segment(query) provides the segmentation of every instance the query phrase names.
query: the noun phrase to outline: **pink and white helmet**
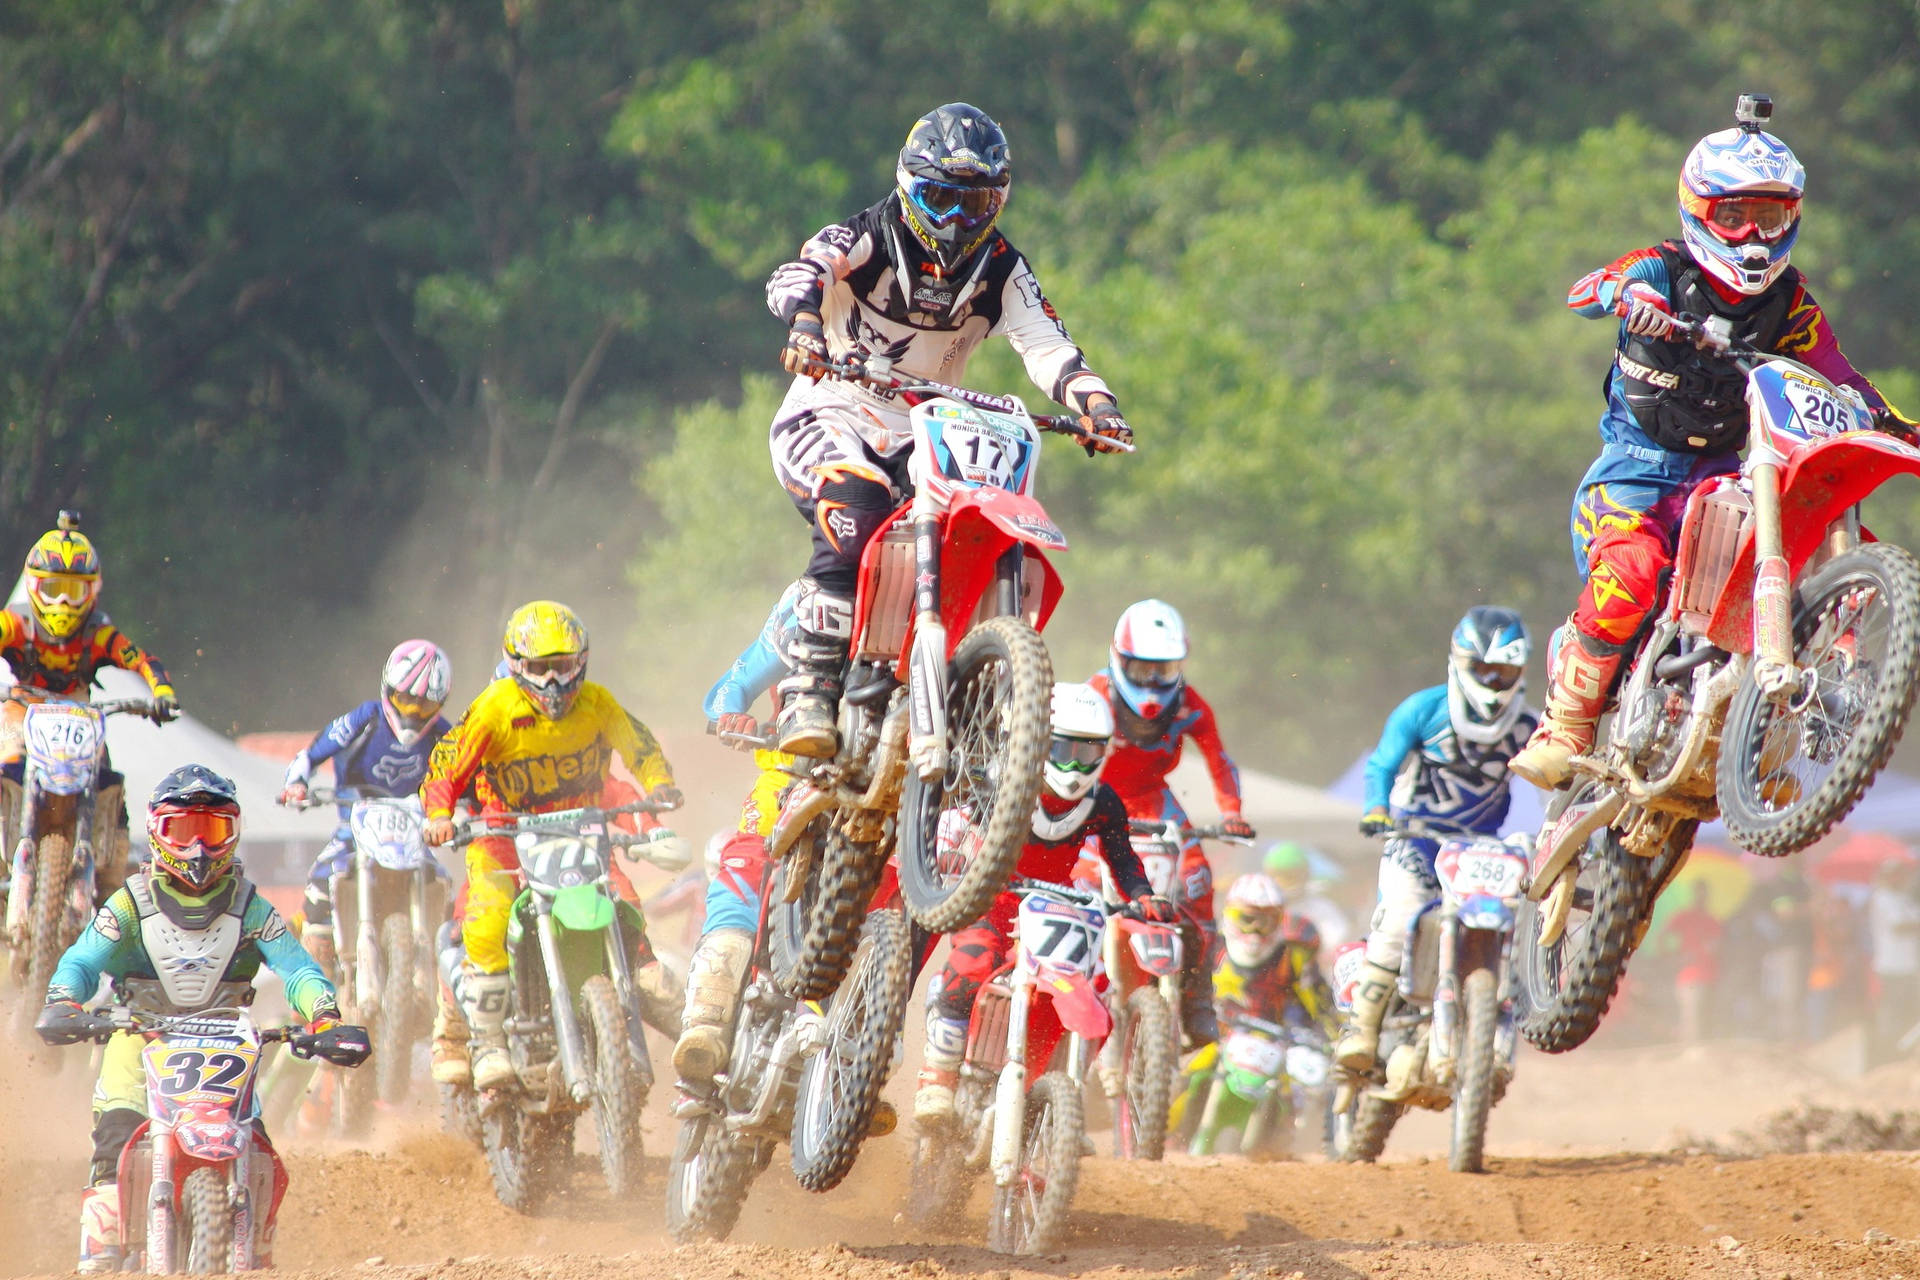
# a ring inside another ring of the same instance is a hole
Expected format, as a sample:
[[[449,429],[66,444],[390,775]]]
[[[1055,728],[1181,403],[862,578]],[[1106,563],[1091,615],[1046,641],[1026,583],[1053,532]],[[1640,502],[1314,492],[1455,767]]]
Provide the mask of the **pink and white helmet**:
[[[1109,673],[1115,689],[1132,712],[1149,721],[1157,719],[1177,701],[1184,682],[1183,670],[1189,649],[1185,622],[1174,606],[1157,599],[1146,599],[1129,606],[1118,620],[1111,645]]]
[[[392,651],[385,663],[382,676],[382,709],[390,729],[401,746],[410,746],[438,714],[450,691],[451,662],[438,646],[424,639],[412,639],[403,642]]]

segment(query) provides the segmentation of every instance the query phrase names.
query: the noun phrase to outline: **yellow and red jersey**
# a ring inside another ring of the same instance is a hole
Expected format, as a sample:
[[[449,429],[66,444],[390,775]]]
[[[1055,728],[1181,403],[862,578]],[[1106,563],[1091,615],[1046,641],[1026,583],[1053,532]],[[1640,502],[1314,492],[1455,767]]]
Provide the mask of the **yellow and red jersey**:
[[[655,737],[640,722],[629,715],[605,687],[586,681],[570,713],[556,721],[543,717],[511,678],[495,680],[479,695],[433,755],[421,793],[428,817],[450,817],[456,800],[474,786],[483,812],[542,812],[600,803],[615,753],[626,761],[636,780],[648,791],[673,784],[673,775]]]
[[[75,694],[87,691],[101,667],[112,666],[135,672],[146,680],[154,697],[173,697],[175,693],[164,667],[111,622],[104,613],[96,611],[68,641],[49,642],[41,637],[24,606],[9,606],[0,610],[0,656],[12,669],[17,686],[59,694]]]

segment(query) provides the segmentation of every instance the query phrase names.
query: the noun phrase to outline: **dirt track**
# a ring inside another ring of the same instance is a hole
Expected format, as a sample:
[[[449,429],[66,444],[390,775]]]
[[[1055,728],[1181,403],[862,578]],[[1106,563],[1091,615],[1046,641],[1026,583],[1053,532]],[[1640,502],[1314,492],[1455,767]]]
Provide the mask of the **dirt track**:
[[[1676,1128],[1718,1138],[1799,1096],[1887,1107],[1914,1104],[1920,1081],[1903,1072],[1842,1084],[1809,1075],[1806,1066],[1742,1051],[1688,1056],[1594,1051],[1560,1060],[1523,1059],[1520,1083],[1494,1120],[1493,1149],[1515,1151],[1482,1177],[1449,1174],[1438,1159],[1439,1127],[1424,1116],[1404,1127],[1380,1168],[1304,1163],[1254,1167],[1231,1158],[1150,1166],[1088,1160],[1068,1239],[1054,1258],[1015,1263],[960,1239],[931,1237],[897,1222],[908,1157],[904,1137],[875,1140],[848,1185],[827,1197],[803,1194],[784,1171],[784,1151],[756,1186],[732,1245],[675,1250],[660,1231],[664,1158],[654,1158],[646,1192],[618,1206],[600,1188],[596,1160],[578,1156],[569,1191],[542,1218],[518,1218],[494,1202],[480,1157],[416,1117],[388,1118],[371,1151],[328,1150],[287,1137],[293,1183],[282,1219],[279,1259],[285,1269],[369,1280],[493,1280],[525,1275],[551,1280],[684,1276],[699,1280],[848,1277],[1176,1276],[1193,1280],[1385,1277],[1765,1277],[1920,1277],[1920,1153],[1861,1153],[1732,1159],[1699,1154],[1631,1155],[1624,1147],[1668,1148]],[[52,1272],[70,1265],[75,1193],[84,1156],[85,1081],[72,1072],[5,1080],[5,1196],[0,1198],[0,1277]],[[651,1149],[664,1155],[671,1127],[658,1113],[649,1122]],[[976,1192],[972,1221],[981,1222],[986,1195]],[[1891,1243],[1863,1244],[1867,1232],[1886,1232]]]

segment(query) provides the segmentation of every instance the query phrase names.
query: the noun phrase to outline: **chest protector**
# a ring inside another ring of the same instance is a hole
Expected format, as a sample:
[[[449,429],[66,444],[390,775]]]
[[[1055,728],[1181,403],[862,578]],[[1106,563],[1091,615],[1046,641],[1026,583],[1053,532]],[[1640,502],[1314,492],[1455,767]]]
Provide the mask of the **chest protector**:
[[[138,914],[139,938],[156,977],[124,980],[128,1004],[141,1011],[166,1015],[196,1012],[213,1007],[251,1003],[252,983],[227,979],[244,939],[244,917],[254,892],[251,884],[237,875],[229,877],[225,892],[201,908],[190,908],[153,889],[148,874],[135,874],[126,881]]]
[[[1615,355],[1620,387],[1638,425],[1660,448],[1683,453],[1717,456],[1743,448],[1749,428],[1745,374],[1726,357],[1694,347],[1690,342],[1627,335]],[[1800,276],[1791,266],[1764,292],[1729,304],[1708,282],[1705,274],[1685,250],[1669,240],[1657,249],[1672,281],[1671,296],[1676,312],[1731,319],[1734,337],[1761,350],[1771,351],[1781,334]]]

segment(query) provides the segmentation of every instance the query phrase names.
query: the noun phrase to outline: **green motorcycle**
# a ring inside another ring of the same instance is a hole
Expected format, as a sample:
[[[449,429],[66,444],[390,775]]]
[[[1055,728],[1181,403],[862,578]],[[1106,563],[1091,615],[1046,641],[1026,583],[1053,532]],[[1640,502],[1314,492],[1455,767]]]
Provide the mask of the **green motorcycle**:
[[[1306,1102],[1322,1093],[1331,1067],[1325,1038],[1314,1030],[1290,1027],[1245,1014],[1234,1014],[1223,1024],[1221,1043],[1204,1048],[1187,1067],[1185,1089],[1173,1104],[1168,1128],[1187,1138],[1190,1155],[1214,1155],[1225,1135],[1235,1135],[1238,1152],[1252,1160],[1286,1159],[1292,1154],[1296,1116],[1307,1110]]]

